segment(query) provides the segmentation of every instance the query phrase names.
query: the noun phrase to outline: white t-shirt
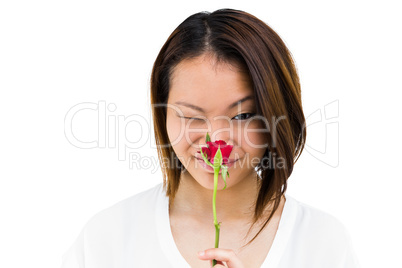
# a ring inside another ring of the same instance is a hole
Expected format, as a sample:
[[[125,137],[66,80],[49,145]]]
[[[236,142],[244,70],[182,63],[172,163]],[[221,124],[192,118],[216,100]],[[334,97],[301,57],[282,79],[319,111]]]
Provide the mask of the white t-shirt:
[[[154,187],[125,199],[93,216],[86,224],[72,246],[63,256],[62,268],[126,268],[145,267],[166,268],[170,267],[179,268],[190,267],[177,248],[170,229],[168,198],[165,193],[161,182]],[[285,193],[286,200],[275,238],[266,258],[261,268],[354,268],[359,266],[348,231],[341,222],[329,214],[300,202]]]

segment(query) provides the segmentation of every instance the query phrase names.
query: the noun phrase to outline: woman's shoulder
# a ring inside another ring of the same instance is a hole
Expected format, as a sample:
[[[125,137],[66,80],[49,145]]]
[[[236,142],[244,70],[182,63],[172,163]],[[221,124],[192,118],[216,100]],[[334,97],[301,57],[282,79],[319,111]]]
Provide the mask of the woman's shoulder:
[[[350,234],[345,224],[338,218],[332,214],[316,207],[297,200],[289,195],[285,195],[287,204],[287,216],[284,225],[289,227],[284,228],[290,233],[287,242],[287,252],[284,259],[291,256],[294,261],[299,261],[300,267],[359,267],[358,261],[356,257]],[[318,265],[315,266],[310,263],[311,259]]]
[[[123,199],[107,208],[101,211],[99,211],[104,213],[109,211],[116,212],[122,209],[142,208],[154,205],[163,192],[162,193],[163,188],[163,184],[161,182],[150,188],[142,191],[124,199]]]
[[[128,223],[128,222],[133,223],[137,222],[140,218],[142,219],[149,217],[153,217],[154,209],[157,203],[158,198],[163,194],[162,189],[163,185],[160,183],[148,189],[135,194],[131,196],[121,200],[114,204],[106,208],[101,210],[92,216],[88,221],[85,226],[85,228],[99,229],[96,226],[103,226],[103,228],[110,227],[118,225],[124,225]]]
[[[292,207],[294,224],[293,225],[293,238],[298,240],[299,239],[309,243],[311,246],[315,245],[322,248],[323,251],[327,247],[341,249],[351,245],[351,239],[350,234],[345,224],[337,217],[330,213],[316,207],[297,200],[290,196],[286,196],[287,200],[289,200]]]
[[[286,194],[286,198],[292,203],[296,218],[295,219],[296,223],[301,227],[307,230],[324,231],[328,231],[345,232],[346,228],[345,224],[338,218],[332,214],[316,207],[303,202],[296,199]]]
[[[63,267],[84,267],[85,263],[97,263],[92,267],[111,267],[116,264],[115,260],[124,260],[128,241],[134,241],[141,246],[147,246],[148,240],[153,241],[151,236],[152,232],[155,228],[155,207],[158,199],[163,193],[162,183],[151,188],[133,195],[118,202],[111,206],[100,211],[91,217],[85,225],[69,250],[64,253],[63,258]]]

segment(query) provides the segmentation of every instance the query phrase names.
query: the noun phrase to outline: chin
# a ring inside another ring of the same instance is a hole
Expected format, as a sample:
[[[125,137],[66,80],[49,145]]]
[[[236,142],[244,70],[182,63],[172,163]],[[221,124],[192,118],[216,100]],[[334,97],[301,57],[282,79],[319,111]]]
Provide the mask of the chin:
[[[190,170],[186,168],[187,171],[189,176],[190,177],[200,186],[206,189],[213,191],[214,187],[214,171],[204,167],[197,163],[197,160],[193,159],[194,163],[190,163]],[[232,186],[233,186],[234,181],[233,180],[236,176],[236,174],[238,170],[234,168],[229,168],[229,172],[231,177],[226,179],[226,186],[225,190]],[[225,183],[222,178],[220,172],[218,178],[218,183],[217,187],[218,191],[223,189],[225,187]],[[228,183],[231,182],[230,184]]]
[[[200,182],[196,181],[200,184],[199,185],[206,189],[213,191],[214,189],[214,183],[212,178],[212,181],[202,181]],[[218,191],[223,189],[225,185],[224,186],[224,182],[219,179],[218,183],[217,188]],[[228,186],[228,184],[226,188],[227,190]]]
[[[194,176],[194,180],[201,186],[206,189],[213,191],[214,187],[214,174],[212,173],[202,172],[198,173],[197,171],[196,178]],[[219,174],[217,188],[218,191],[223,189],[225,187],[225,183],[222,178]],[[229,178],[227,178],[225,190],[229,188]]]

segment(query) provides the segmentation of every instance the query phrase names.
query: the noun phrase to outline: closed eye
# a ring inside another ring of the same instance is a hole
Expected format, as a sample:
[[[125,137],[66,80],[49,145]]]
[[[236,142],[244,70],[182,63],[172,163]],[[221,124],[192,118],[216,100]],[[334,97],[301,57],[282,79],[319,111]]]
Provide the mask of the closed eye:
[[[193,120],[204,121],[204,119],[191,117],[184,117],[180,116],[180,118],[188,119],[189,120]]]
[[[237,115],[232,119],[239,120],[246,120],[256,115],[255,113],[243,113],[238,115]],[[201,118],[189,117],[180,116],[178,117],[183,118],[189,120],[204,121],[206,120]]]

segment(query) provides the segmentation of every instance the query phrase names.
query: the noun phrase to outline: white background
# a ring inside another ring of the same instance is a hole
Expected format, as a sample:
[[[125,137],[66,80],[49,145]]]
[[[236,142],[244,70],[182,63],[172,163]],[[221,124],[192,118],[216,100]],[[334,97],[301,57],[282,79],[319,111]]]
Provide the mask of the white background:
[[[149,125],[149,79],[153,62],[167,37],[183,20],[194,13],[228,7],[247,11],[270,25],[283,39],[295,58],[301,79],[304,110],[309,123],[316,123],[307,127],[307,146],[289,179],[288,194],[302,202],[330,213],[343,222],[349,230],[362,267],[401,267],[401,212],[400,133],[401,51],[401,21],[397,1],[260,1],[185,1],[142,2],[138,4],[133,1],[2,1],[0,5],[0,176],[1,180],[0,191],[0,267],[59,267],[62,255],[72,243],[85,223],[96,213],[126,198],[162,182],[160,169],[130,169],[128,157],[125,161],[118,156],[119,149],[106,142],[104,148],[84,149],[73,146],[65,136],[65,117],[72,107],[81,103],[113,103],[117,110],[106,113],[111,119],[126,118],[131,115],[141,115]],[[139,153],[144,164],[157,157],[151,128],[139,128],[140,124],[130,123],[122,126],[115,141],[124,144],[126,140],[146,142],[138,149],[127,148],[126,153]],[[98,136],[98,111],[88,111],[76,114],[72,128],[75,136],[82,141],[96,140]],[[325,119],[325,105],[333,118]],[[322,120],[317,122],[317,114],[321,112]],[[111,123],[105,129],[114,132]]]

